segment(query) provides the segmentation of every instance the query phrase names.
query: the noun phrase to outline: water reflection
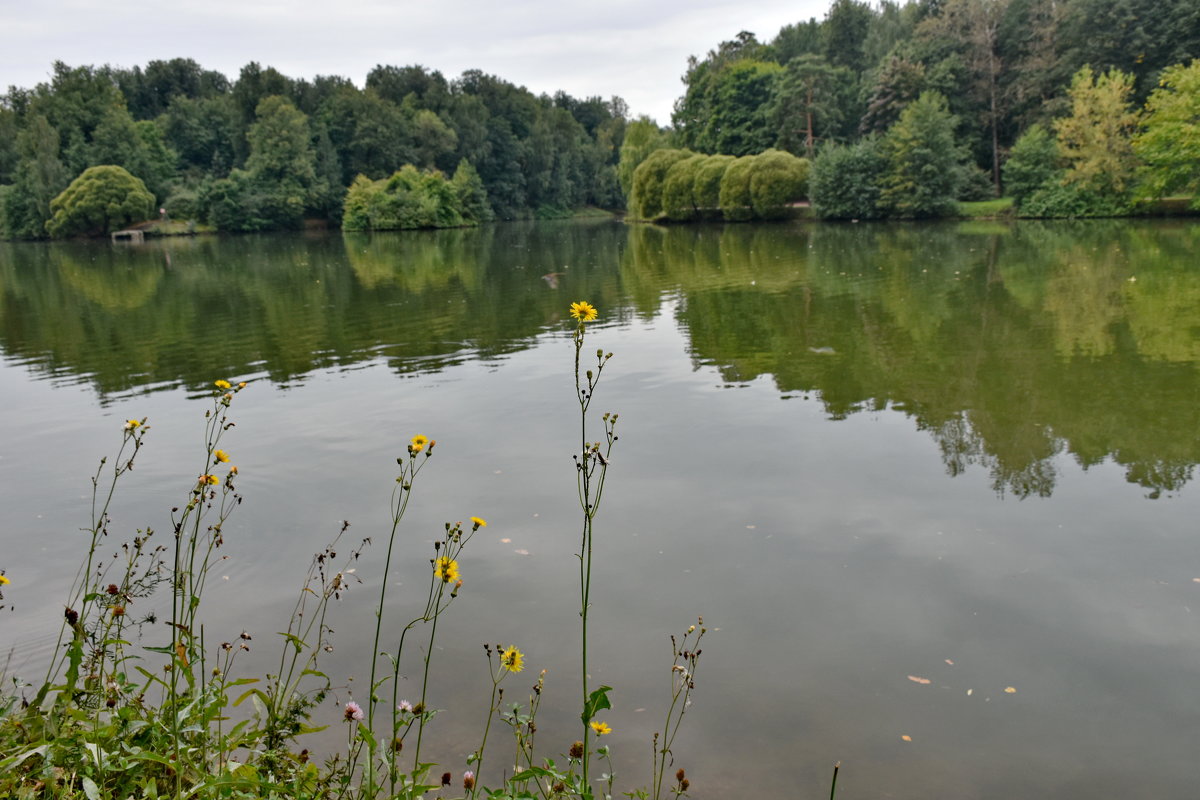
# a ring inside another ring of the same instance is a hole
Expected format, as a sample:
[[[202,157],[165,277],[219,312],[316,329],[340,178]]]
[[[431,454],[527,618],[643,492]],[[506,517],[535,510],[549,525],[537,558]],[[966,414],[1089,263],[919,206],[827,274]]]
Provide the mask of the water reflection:
[[[695,366],[712,365],[730,386],[769,376],[781,394],[818,396],[832,419],[887,407],[902,410],[935,439],[950,476],[982,464],[996,491],[1020,497],[1051,494],[1058,478],[1055,457],[1068,452],[1083,469],[1112,458],[1152,496],[1178,490],[1191,479],[1200,449],[1200,413],[1200,274],[1192,266],[1200,231],[1194,224],[1105,222],[1071,223],[679,227],[666,229],[608,224],[519,224],[413,234],[172,240],[135,248],[86,243],[0,245],[0,347],[38,372],[90,382],[103,398],[141,387],[204,386],[213,376],[265,371],[275,382],[292,382],[315,370],[382,358],[397,372],[437,370],[469,358],[488,358],[527,348],[539,333],[562,322],[566,300],[584,297],[601,306],[651,319],[671,296]]]

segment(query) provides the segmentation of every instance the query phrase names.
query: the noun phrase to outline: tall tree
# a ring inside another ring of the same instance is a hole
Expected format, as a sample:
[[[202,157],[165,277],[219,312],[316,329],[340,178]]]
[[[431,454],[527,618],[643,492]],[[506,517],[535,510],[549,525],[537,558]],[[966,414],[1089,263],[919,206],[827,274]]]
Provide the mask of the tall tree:
[[[1133,139],[1133,150],[1144,164],[1139,173],[1142,193],[1150,197],[1161,197],[1174,192],[1183,192],[1192,195],[1191,206],[1200,209],[1200,60],[1194,60],[1188,65],[1177,64],[1164,70],[1159,86],[1150,95],[1138,134]]]
[[[946,99],[939,93],[930,91],[924,93],[904,110],[896,124],[887,132],[884,144],[890,169],[883,182],[882,200],[896,215],[904,217],[927,217],[946,216],[954,210],[958,191],[961,184],[965,154],[954,136],[958,120],[950,113]]]
[[[1136,165],[1136,159],[1132,146],[1132,138],[1138,122],[1138,113],[1130,103],[1133,86],[1133,75],[1113,69],[1097,76],[1087,65],[1074,74],[1069,92],[1071,115],[1055,121],[1054,126],[1061,153],[1067,164],[1066,182],[1095,193],[1123,196],[1129,189]]]
[[[816,147],[817,133],[835,129],[842,119],[842,109],[838,102],[838,87],[851,79],[848,70],[831,66],[823,57],[808,53],[789,62],[785,70],[774,82],[768,114],[777,137],[776,145],[795,154],[802,152],[811,158]]]

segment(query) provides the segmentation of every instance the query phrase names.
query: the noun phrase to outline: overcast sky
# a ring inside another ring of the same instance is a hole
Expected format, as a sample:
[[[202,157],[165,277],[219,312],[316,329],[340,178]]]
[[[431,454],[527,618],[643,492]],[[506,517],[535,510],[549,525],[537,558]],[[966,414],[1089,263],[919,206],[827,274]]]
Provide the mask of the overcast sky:
[[[699,55],[746,29],[769,41],[783,25],[825,14],[831,0],[756,0],[743,4],[732,0],[609,0],[605,2],[446,0],[325,0],[226,0],[155,2],[151,0],[0,0],[0,87],[30,87],[47,80],[54,60],[71,64],[143,66],[150,60],[188,57],[235,80],[241,66],[250,61],[275,67],[290,77],[338,74],[361,86],[368,71],[377,64],[423,64],[453,79],[466,69],[480,69],[540,93],[562,89],[577,97],[619,95],[627,101],[633,114],[647,114],[666,125],[689,54]]]

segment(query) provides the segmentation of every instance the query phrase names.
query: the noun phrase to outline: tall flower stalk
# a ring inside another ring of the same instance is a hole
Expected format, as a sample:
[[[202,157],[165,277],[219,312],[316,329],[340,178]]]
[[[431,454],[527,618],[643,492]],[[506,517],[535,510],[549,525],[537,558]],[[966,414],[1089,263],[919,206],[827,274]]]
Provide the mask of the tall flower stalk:
[[[598,710],[611,707],[607,698],[608,686],[603,686],[591,691],[588,664],[589,621],[591,602],[591,580],[594,552],[593,525],[595,516],[599,509],[613,445],[617,439],[615,430],[618,414],[604,413],[602,417],[602,438],[596,441],[588,440],[588,412],[603,370],[613,355],[599,348],[595,353],[596,362],[594,368],[586,368],[581,364],[587,323],[594,321],[598,314],[594,306],[586,302],[575,302],[570,305],[570,314],[577,322],[573,337],[575,349],[574,370],[576,396],[580,411],[580,450],[574,457],[577,474],[577,486],[582,515],[581,546],[578,554],[580,570],[581,661],[583,748],[581,774],[584,791],[590,794],[589,771],[593,728],[590,724]]]

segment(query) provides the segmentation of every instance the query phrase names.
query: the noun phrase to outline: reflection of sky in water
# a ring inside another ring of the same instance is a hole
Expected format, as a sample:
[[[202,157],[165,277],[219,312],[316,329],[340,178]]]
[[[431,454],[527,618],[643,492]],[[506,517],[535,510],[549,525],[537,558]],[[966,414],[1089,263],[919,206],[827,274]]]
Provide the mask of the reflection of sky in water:
[[[1200,661],[1200,545],[1195,544],[1196,494],[1188,489],[1154,503],[1109,459],[1083,472],[1068,453],[1051,457],[1058,479],[1049,498],[998,497],[980,465],[951,480],[936,443],[905,414],[888,407],[832,420],[817,395],[784,400],[768,375],[731,390],[712,364],[694,364],[684,298],[670,296],[658,311],[592,330],[588,342],[615,351],[593,409],[620,411],[619,441],[598,526],[593,679],[612,684],[620,787],[646,782],[649,734],[660,722],[669,683],[669,635],[701,613],[716,631],[705,642],[696,698],[675,751],[698,797],[821,795],[833,760],[843,760],[842,790],[851,796],[958,797],[1183,796],[1196,782],[1191,745],[1200,729],[1195,687]],[[256,635],[248,668],[271,669],[278,630],[310,555],[349,518],[349,539],[375,538],[334,621],[337,649],[324,666],[363,691],[394,459],[414,432],[439,440],[400,536],[402,557],[391,596],[397,631],[420,596],[429,569],[427,543],[447,519],[488,518],[462,560],[464,592],[442,626],[434,663],[434,705],[450,709],[434,724],[433,753],[449,768],[461,769],[481,730],[488,688],[481,641],[517,643],[531,667],[508,685],[517,700],[542,667],[549,670],[539,749],[553,758],[570,744],[577,690],[576,515],[573,505],[571,343],[564,331],[528,340],[529,348],[480,359],[467,352],[440,371],[397,372],[393,354],[304,376],[287,387],[257,379],[236,401],[227,448],[240,468],[246,502],[226,527],[227,555],[209,603],[211,640],[229,638],[245,627]],[[0,619],[19,671],[32,675],[49,648],[67,578],[77,564],[90,468],[116,445],[124,418],[150,416],[148,443],[114,511],[114,532],[152,525],[165,532],[167,512],[198,471],[203,402],[179,389],[112,396],[103,410],[86,386],[50,382],[8,357],[0,370],[0,395],[6,408],[0,478],[8,493],[0,512],[13,612]],[[411,700],[420,689],[415,678],[400,691]]]

